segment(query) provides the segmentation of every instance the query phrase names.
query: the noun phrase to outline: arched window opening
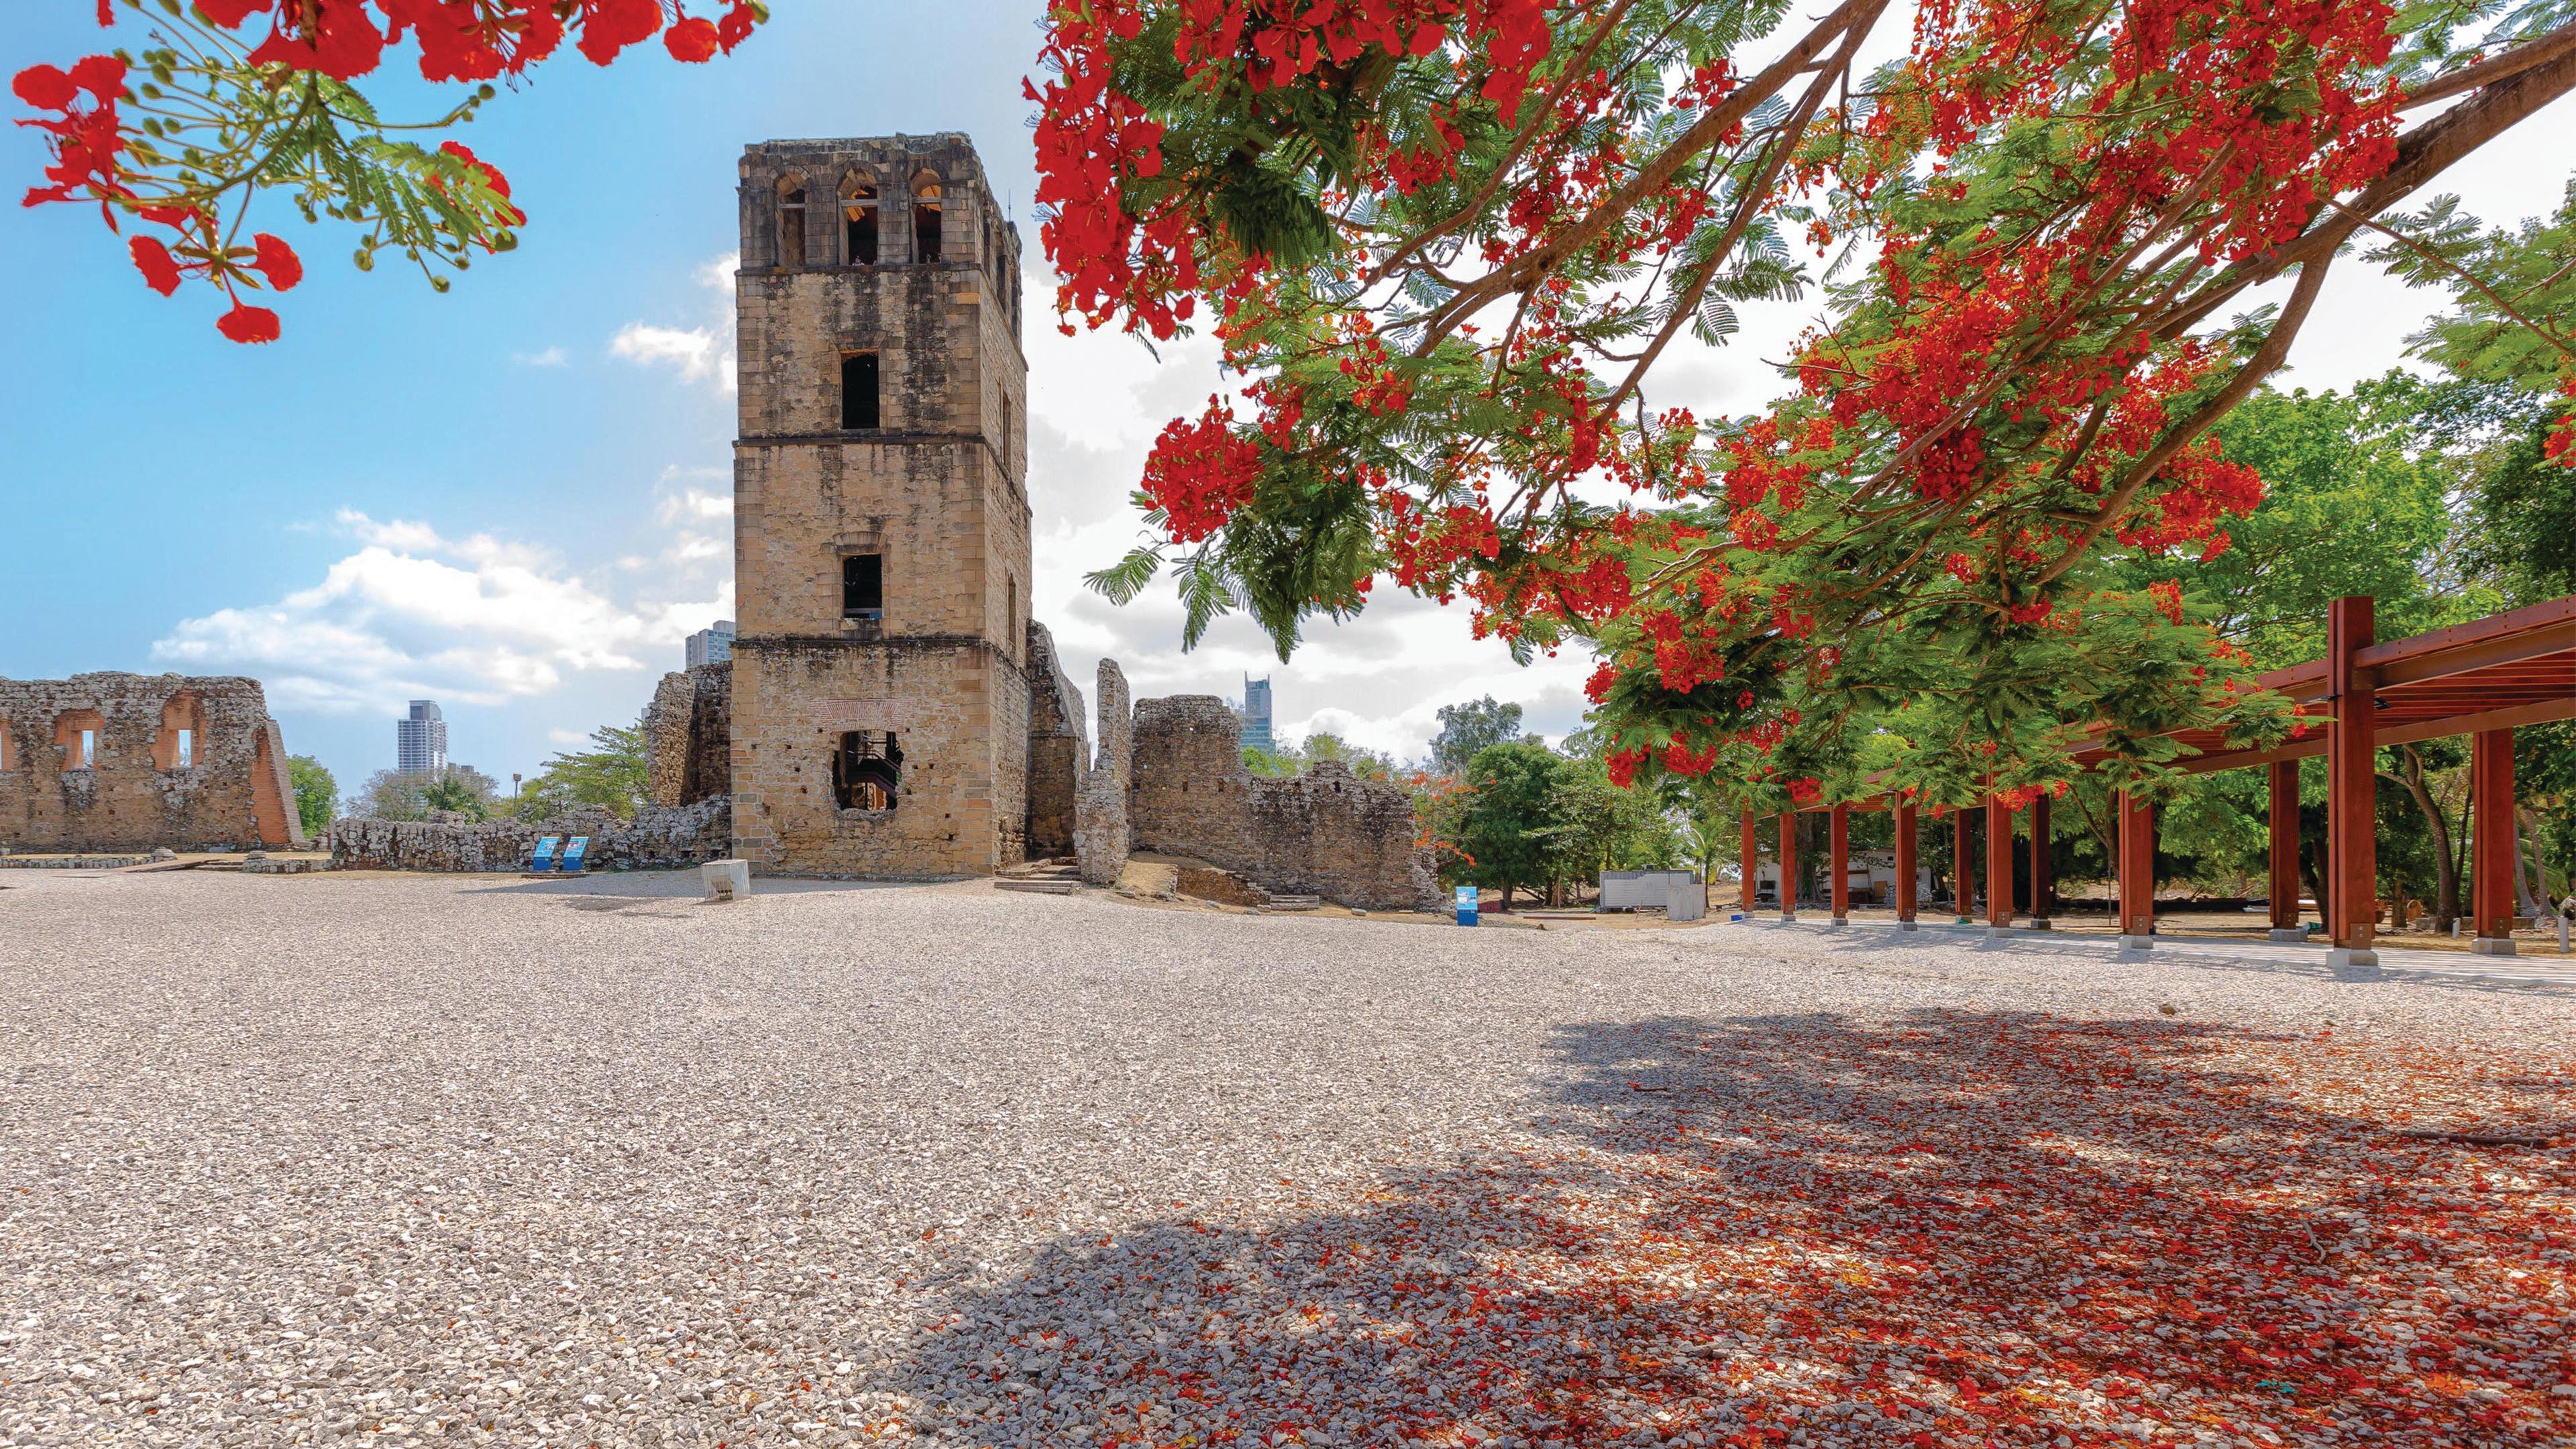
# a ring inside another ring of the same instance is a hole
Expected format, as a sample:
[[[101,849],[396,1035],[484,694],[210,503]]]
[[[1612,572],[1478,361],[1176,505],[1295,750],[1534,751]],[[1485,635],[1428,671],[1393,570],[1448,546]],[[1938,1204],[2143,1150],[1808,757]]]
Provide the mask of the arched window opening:
[[[204,731],[202,699],[193,691],[181,691],[165,703],[153,750],[154,767],[163,772],[188,770],[196,767]]]
[[[879,195],[874,181],[857,172],[845,174],[840,185],[840,199],[845,237],[845,259],[849,265],[874,265],[879,259]]]
[[[836,801],[840,809],[892,811],[896,806],[903,755],[894,732],[861,730],[842,733],[834,754],[833,781]]]
[[[942,251],[943,195],[941,184],[935,175],[926,172],[916,178],[913,184],[911,209],[914,238],[914,260],[931,261],[940,259]]]
[[[793,176],[781,177],[778,186],[778,265],[787,269],[805,265],[807,251],[806,232],[806,193],[803,179]]]
[[[103,717],[93,710],[73,710],[61,714],[56,722],[55,742],[61,754],[61,768],[67,771],[96,769],[99,761],[104,724]]]

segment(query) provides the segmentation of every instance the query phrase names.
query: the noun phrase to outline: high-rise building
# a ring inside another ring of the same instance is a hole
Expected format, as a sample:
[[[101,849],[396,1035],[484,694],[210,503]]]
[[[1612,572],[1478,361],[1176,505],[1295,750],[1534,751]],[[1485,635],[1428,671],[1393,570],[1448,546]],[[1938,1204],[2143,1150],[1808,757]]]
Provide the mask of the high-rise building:
[[[701,630],[689,636],[686,642],[686,667],[693,669],[706,664],[731,661],[736,632],[735,621],[719,620],[709,628]]]
[[[439,706],[433,700],[412,700],[409,705],[408,716],[397,721],[397,772],[413,775],[443,775],[448,768],[448,743],[446,727]]]
[[[1243,704],[1240,714],[1242,726],[1241,745],[1268,753],[1275,749],[1273,725],[1273,693],[1270,677],[1254,682],[1246,675]]]

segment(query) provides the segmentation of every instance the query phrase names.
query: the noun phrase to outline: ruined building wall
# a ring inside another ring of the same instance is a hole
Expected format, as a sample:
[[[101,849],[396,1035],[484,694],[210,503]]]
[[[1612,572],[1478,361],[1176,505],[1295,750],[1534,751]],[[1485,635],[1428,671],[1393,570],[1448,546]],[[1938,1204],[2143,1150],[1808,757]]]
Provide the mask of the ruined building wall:
[[[1410,793],[1395,785],[1359,779],[1338,761],[1320,762],[1301,775],[1281,780],[1254,776],[1241,763],[1240,720],[1225,702],[1209,695],[1138,701],[1133,722],[1133,772],[1128,807],[1135,848],[1194,857],[1245,875],[1272,891],[1311,893],[1338,903],[1372,909],[1436,909],[1439,897],[1429,853],[1417,847],[1418,831]]]
[[[731,663],[717,662],[665,675],[646,711],[645,724],[648,771],[648,799],[659,807],[679,807],[731,793]]]
[[[92,673],[57,681],[0,681],[0,848],[25,852],[193,849],[219,846],[301,848],[306,842],[294,807],[283,742],[257,681],[244,678]],[[177,757],[180,730],[193,742],[185,768]],[[94,741],[86,767],[78,757],[84,728]]]
[[[747,148],[741,164],[742,269],[737,275],[740,432],[736,446],[737,637],[733,665],[731,782],[737,851],[768,871],[929,878],[987,873],[1025,857],[1031,818],[1030,528],[1025,485],[1025,363],[1018,348],[1018,234],[1000,218],[971,145],[959,134],[771,142]],[[851,732],[894,735],[903,757],[892,809],[841,809],[833,791],[833,750]],[[848,183],[875,188],[878,248],[873,261],[853,251],[839,199]],[[874,557],[882,577],[882,617],[850,617],[842,599],[845,560]],[[915,245],[915,190],[931,180],[940,187],[937,253]],[[844,411],[851,365],[874,367],[873,426]]]
[[[1028,626],[1028,676],[1031,686],[1029,726],[1027,853],[1032,860],[1074,856],[1078,793],[1090,769],[1090,740],[1081,697],[1065,673],[1048,629],[1032,619]]]
[[[425,821],[395,821],[352,817],[333,822],[328,838],[335,868],[462,872],[522,872],[529,866],[538,838],[589,836],[584,862],[586,870],[677,869],[726,855],[730,844],[729,802],[716,796],[680,808],[646,805],[629,821],[620,821],[601,806],[573,806],[540,823],[505,819],[481,821],[442,812]]]
[[[1133,770],[1132,724],[1128,683],[1115,660],[1103,658],[1097,667],[1096,688],[1099,723],[1099,753],[1079,792],[1076,831],[1076,851],[1081,879],[1096,886],[1116,884],[1128,859],[1133,842],[1129,807]]]

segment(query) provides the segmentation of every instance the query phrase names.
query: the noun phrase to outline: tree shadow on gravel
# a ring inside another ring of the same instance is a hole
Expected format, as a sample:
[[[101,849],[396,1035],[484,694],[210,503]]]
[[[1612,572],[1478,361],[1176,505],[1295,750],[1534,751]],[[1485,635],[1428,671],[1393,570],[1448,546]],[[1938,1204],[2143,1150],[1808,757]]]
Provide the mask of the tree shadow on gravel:
[[[2495,1150],[2397,1135],[2400,1128],[2545,1117],[2566,1071],[2487,1065],[2165,1021],[2085,1022],[2025,1014],[1925,1012],[1874,1027],[1825,1016],[1567,1025],[1555,1044],[1557,1085],[1534,1106],[1537,1144],[1434,1163],[1384,1189],[1254,1225],[1181,1219],[1046,1249],[1017,1281],[949,1297],[949,1315],[879,1386],[909,1398],[897,1421],[968,1444],[1899,1444],[2187,1444],[2214,1434],[2290,1443],[2562,1445],[2576,1432],[2569,1312],[2571,1164],[2565,1152]]]

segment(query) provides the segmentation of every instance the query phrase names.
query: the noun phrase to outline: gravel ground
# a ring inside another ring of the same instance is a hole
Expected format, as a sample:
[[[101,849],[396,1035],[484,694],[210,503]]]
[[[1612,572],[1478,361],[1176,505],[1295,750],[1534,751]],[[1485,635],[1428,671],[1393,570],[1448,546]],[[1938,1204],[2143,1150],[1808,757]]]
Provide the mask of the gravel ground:
[[[690,880],[28,874],[0,885],[0,1197],[0,1444],[1364,1445],[2345,1443],[2564,1444],[2576,1440],[2576,1160],[2576,998],[2537,991],[2383,982],[1784,931],[1468,931],[1324,917],[1220,916],[989,889],[771,884],[745,904],[700,906]]]

